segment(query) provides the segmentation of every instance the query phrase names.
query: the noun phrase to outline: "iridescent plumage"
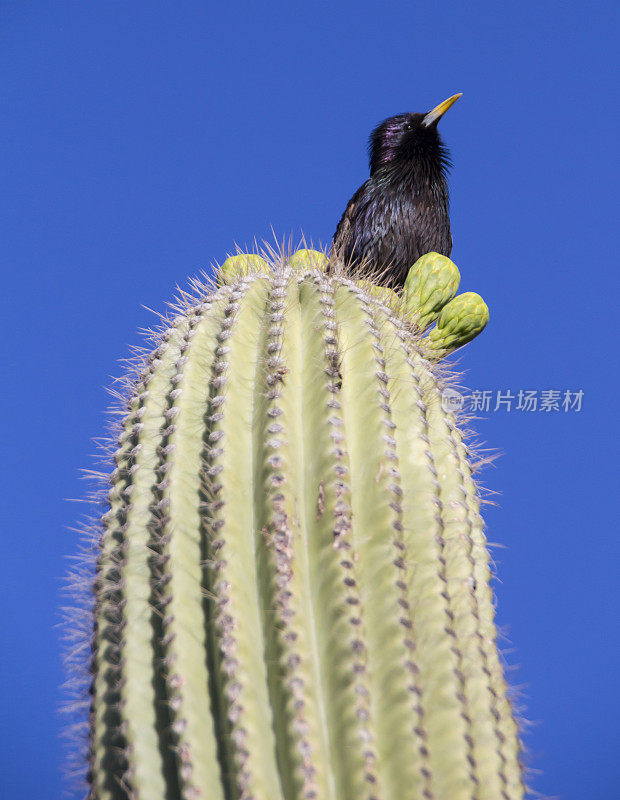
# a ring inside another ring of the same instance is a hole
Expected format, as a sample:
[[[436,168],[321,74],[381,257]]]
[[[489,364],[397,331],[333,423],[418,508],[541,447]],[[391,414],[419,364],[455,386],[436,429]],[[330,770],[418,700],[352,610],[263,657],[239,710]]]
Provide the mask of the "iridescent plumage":
[[[451,161],[437,129],[438,120],[460,95],[455,95],[426,114],[416,113],[401,114],[384,120],[372,132],[369,141],[370,177],[351,198],[334,234],[333,249],[349,269],[363,263],[366,271],[372,271],[381,282],[396,288],[402,285],[410,267],[421,255],[433,251],[447,256],[451,254],[452,240],[450,229],[447,175]]]

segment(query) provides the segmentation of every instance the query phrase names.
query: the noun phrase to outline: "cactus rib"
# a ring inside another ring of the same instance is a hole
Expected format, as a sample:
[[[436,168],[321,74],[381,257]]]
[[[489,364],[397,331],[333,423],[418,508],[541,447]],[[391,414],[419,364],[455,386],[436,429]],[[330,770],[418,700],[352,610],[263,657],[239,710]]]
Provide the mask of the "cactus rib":
[[[345,434],[350,458],[353,505],[353,530],[355,547],[359,552],[359,574],[363,605],[366,609],[366,636],[371,686],[371,714],[375,700],[374,714],[378,753],[386,799],[430,795],[425,734],[412,650],[410,610],[406,598],[406,563],[403,557],[401,489],[385,369],[384,353],[371,304],[349,287],[342,287],[336,290],[336,308],[348,323],[341,333],[343,373],[343,401]],[[378,595],[370,589],[380,583],[384,591]],[[386,531],[381,538],[372,534],[377,530]],[[347,414],[346,409],[354,407],[356,414]]]
[[[122,782],[127,783],[127,769],[141,771],[142,754],[150,751],[154,759],[143,769],[148,786],[158,793],[166,787],[164,773],[169,773],[170,754],[164,746],[160,753],[155,696],[151,681],[144,681],[144,673],[152,672],[151,647],[151,625],[150,534],[142,524],[134,525],[134,520],[148,514],[153,463],[158,431],[161,426],[161,408],[157,397],[165,387],[173,368],[171,339],[178,333],[171,329],[151,359],[133,400],[133,408],[124,422],[115,459],[117,464],[117,480],[109,496],[110,508],[105,521],[107,534],[99,565],[98,620],[105,625],[95,640],[94,663],[109,664],[96,670],[93,686],[94,697],[106,699],[106,704],[93,703],[95,716],[91,741],[91,769],[94,777],[93,786],[101,800],[126,796],[119,781],[109,781],[109,774],[122,773]],[[146,731],[133,746],[132,727],[135,723]]]
[[[158,642],[159,621],[153,618],[153,573],[156,548],[151,525],[144,526],[143,520],[151,515],[155,500],[153,495],[155,474],[159,459],[157,450],[160,432],[167,427],[165,407],[161,400],[169,388],[190,322],[183,318],[171,331],[157,371],[149,383],[148,393],[139,425],[139,451],[136,455],[126,514],[123,562],[121,665],[121,704],[123,712],[128,764],[123,780],[127,786],[140,785],[143,795],[166,792],[167,775],[175,776],[175,770],[166,769],[170,760],[170,749],[161,725],[155,725],[158,714],[167,711],[158,706],[155,687],[160,678],[156,661],[160,653],[154,653],[152,642]],[[141,734],[142,729],[150,731],[148,737]]]
[[[159,601],[163,616],[162,658],[169,706],[172,741],[179,764],[178,773],[181,797],[192,800],[200,796],[200,787],[211,781],[216,788],[221,782],[213,780],[219,773],[211,706],[204,687],[208,684],[201,563],[202,553],[199,505],[204,407],[206,402],[210,361],[217,345],[217,335],[225,310],[225,298],[219,298],[213,303],[205,303],[190,320],[181,344],[166,398],[165,425],[161,432],[160,452],[162,460],[157,469],[158,484],[155,489],[153,528],[160,562],[158,581]],[[222,791],[214,788],[213,798],[223,798]],[[176,423],[177,417],[184,420],[183,426]]]
[[[459,488],[462,502],[467,510],[468,521],[467,525],[469,544],[468,560],[470,565],[472,589],[471,598],[474,605],[474,618],[477,624],[476,636],[478,640],[480,662],[483,666],[484,679],[489,696],[494,741],[489,742],[488,753],[493,752],[494,758],[488,758],[486,783],[493,786],[495,774],[499,780],[498,790],[503,798],[513,797],[521,784],[520,756],[522,751],[517,728],[506,694],[507,689],[497,649],[495,627],[493,621],[493,601],[490,585],[491,577],[488,552],[478,503],[474,501],[477,496],[465,446],[452,416],[444,412],[444,421],[447,431],[447,438],[457,463],[457,473],[460,479]]]
[[[430,447],[434,452],[439,473],[442,477],[440,495],[442,505],[444,552],[448,590],[455,638],[458,643],[458,675],[466,707],[463,714],[468,727],[467,741],[470,746],[470,759],[476,784],[474,797],[483,799],[503,796],[502,766],[499,757],[492,696],[489,684],[490,675],[480,629],[480,608],[475,590],[478,580],[482,578],[488,583],[490,575],[479,575],[480,564],[472,558],[473,537],[480,538],[482,533],[478,514],[471,515],[471,498],[464,489],[464,477],[452,433],[452,425],[448,414],[442,410],[439,391],[434,387],[435,402],[428,405]]]
[[[369,708],[370,688],[365,650],[361,645],[359,632],[363,625],[363,614],[354,559],[351,518],[350,469],[343,428],[337,316],[335,311],[334,286],[320,277],[317,281],[319,296],[317,323],[323,334],[316,344],[320,349],[316,363],[323,365],[321,381],[308,377],[308,385],[321,386],[321,403],[307,404],[309,421],[314,413],[318,418],[315,433],[322,432],[320,448],[312,446],[314,473],[307,474],[311,486],[308,498],[317,497],[309,509],[309,542],[315,543],[317,563],[315,605],[317,617],[321,621],[323,680],[328,689],[332,755],[331,761],[340,797],[350,796],[371,800],[377,795],[376,740]],[[302,295],[315,297],[306,284],[302,289]]]
[[[260,612],[260,591],[255,554],[258,547],[255,505],[246,499],[254,496],[257,437],[253,422],[260,397],[258,377],[265,339],[256,321],[263,317],[267,307],[268,289],[264,281],[249,278],[234,285],[218,339],[218,346],[212,368],[209,405],[210,425],[207,440],[207,465],[204,490],[208,505],[208,516],[204,523],[208,541],[207,586],[212,599],[212,638],[216,691],[220,699],[220,729],[225,757],[224,770],[232,796],[247,798],[269,797],[275,799],[283,797],[276,763],[272,712],[267,690],[266,662],[256,655],[265,651]]]
[[[325,764],[329,750],[311,596],[310,564],[302,509],[305,503],[303,396],[303,329],[298,286],[292,271],[286,270],[274,279],[267,319],[264,422],[265,426],[261,452],[262,482],[259,501],[262,515],[258,522],[263,535],[259,542],[266,612],[263,616],[267,643],[268,678],[273,705],[278,756],[285,797],[329,797],[329,780]],[[294,495],[291,487],[299,487]]]
[[[407,596],[412,610],[413,638],[416,642],[415,656],[420,683],[425,689],[427,745],[434,790],[437,797],[448,797],[460,800],[474,796],[476,780],[470,764],[471,753],[468,738],[468,714],[459,674],[459,654],[450,597],[445,552],[443,506],[440,496],[441,478],[430,443],[427,396],[429,374],[401,324],[394,320],[397,331],[395,346],[387,348],[386,371],[391,377],[388,387],[390,392],[396,444],[403,484],[410,488],[402,501],[404,541],[409,562],[412,566]]]

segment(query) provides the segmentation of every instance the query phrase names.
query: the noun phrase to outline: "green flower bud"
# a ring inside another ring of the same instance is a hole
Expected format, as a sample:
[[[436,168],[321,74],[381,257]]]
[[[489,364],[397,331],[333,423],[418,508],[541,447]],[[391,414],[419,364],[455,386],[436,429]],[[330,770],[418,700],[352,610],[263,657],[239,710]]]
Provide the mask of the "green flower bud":
[[[255,254],[240,254],[226,259],[217,272],[217,285],[230,284],[235,282],[245,275],[257,272],[270,273],[270,268],[266,261],[261,257]]]
[[[437,317],[442,308],[454,298],[460,282],[460,274],[458,268],[450,259],[435,252],[431,252],[419,258],[411,268],[404,284],[405,310],[406,315],[413,316],[421,329],[427,328]]]
[[[301,270],[308,269],[314,269],[325,270],[329,263],[329,259],[325,253],[310,249],[302,249],[295,252],[291,257],[288,266],[292,268]]]
[[[481,296],[474,292],[466,292],[457,296],[443,308],[438,318],[436,327],[428,335],[427,340],[431,348],[444,354],[454,350],[464,345],[476,337],[486,326],[489,320],[489,310]]]

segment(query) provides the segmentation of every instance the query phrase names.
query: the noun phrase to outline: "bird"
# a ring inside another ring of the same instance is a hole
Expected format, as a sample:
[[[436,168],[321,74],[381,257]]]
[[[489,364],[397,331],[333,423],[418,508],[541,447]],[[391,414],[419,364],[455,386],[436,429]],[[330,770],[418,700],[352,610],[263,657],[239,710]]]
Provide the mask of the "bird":
[[[366,275],[371,274],[376,281],[395,289],[401,289],[410,268],[419,257],[432,251],[449,257],[452,247],[449,214],[449,195],[447,177],[452,161],[438,131],[438,124],[445,112],[463,95],[459,92],[445,100],[427,113],[405,113],[386,118],[370,134],[368,146],[370,177],[351,197],[339,222],[332,241],[332,251],[336,262],[344,263],[346,272],[353,272],[358,264]]]

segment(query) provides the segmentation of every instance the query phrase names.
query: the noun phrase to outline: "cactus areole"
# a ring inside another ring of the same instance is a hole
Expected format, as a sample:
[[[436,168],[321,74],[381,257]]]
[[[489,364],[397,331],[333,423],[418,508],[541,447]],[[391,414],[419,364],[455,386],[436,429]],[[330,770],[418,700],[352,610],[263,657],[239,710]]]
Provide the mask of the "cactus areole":
[[[438,359],[480,331],[489,317],[481,297],[456,296],[455,265],[437,253],[421,258],[403,295],[342,275],[325,274],[326,255],[305,250],[271,264],[256,256],[236,256],[220,267],[217,287],[198,287],[195,297],[185,299],[133,376],[119,433],[98,549],[95,588],[89,752],[89,797],[98,800],[509,800],[524,796],[519,737],[497,649],[488,554],[466,445],[451,413],[442,408]]]

